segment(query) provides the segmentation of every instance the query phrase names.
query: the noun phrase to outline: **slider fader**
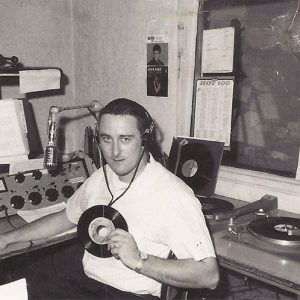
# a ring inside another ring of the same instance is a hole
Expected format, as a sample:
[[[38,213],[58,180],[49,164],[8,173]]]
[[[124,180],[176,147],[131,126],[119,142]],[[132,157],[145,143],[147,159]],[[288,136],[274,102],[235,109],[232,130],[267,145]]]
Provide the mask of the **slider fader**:
[[[57,169],[49,171],[45,169],[35,170],[12,175],[6,174],[0,174],[0,205],[1,209],[0,214],[0,218],[5,216],[4,211],[5,209],[9,215],[17,214],[18,210],[32,210],[45,207],[62,202],[66,202],[89,176],[87,167],[84,159],[79,159],[64,163],[58,164]]]

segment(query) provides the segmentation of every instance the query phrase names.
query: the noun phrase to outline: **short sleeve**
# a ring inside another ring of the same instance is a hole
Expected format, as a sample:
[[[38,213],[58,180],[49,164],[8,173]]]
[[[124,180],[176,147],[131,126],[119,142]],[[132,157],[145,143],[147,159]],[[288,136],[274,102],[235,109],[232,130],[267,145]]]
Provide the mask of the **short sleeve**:
[[[194,258],[194,260],[199,261],[209,257],[216,257],[213,245],[199,201],[193,196],[189,195],[183,199],[173,199],[170,203],[167,225],[165,230],[166,234],[166,240],[173,253],[175,254],[177,258]]]
[[[67,202],[66,211],[67,216],[72,223],[77,224],[82,213],[87,209],[88,205],[88,197],[87,193],[88,187],[90,183],[90,178],[88,178],[75,193],[71,196]]]

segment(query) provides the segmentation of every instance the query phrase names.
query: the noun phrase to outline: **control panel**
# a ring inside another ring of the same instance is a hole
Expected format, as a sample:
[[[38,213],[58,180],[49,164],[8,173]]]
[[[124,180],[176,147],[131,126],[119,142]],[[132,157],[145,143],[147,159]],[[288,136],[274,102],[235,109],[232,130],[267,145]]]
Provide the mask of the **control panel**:
[[[9,215],[17,214],[18,210],[31,210],[45,207],[62,202],[66,202],[89,176],[87,167],[84,159],[81,159],[59,164],[55,170],[45,170],[47,169],[35,170],[28,172],[24,172],[13,175],[4,174],[0,174],[0,218],[5,216],[4,211],[6,210]]]

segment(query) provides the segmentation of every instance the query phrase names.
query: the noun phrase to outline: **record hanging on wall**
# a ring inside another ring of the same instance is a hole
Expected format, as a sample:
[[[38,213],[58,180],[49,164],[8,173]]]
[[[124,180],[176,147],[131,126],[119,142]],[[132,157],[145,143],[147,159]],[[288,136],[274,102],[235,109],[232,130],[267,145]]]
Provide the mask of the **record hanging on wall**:
[[[224,144],[223,142],[201,140],[194,138],[187,138],[179,137],[175,140],[174,138],[169,157],[169,164],[168,168],[192,188],[195,194],[199,196],[210,197],[213,195],[215,188],[218,173],[222,157]]]

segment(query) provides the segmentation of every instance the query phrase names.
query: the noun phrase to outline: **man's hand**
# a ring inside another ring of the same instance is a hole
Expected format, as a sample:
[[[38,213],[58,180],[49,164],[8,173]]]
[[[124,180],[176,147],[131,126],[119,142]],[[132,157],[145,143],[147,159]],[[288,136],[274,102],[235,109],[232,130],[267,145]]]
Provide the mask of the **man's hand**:
[[[116,259],[120,259],[124,265],[125,265],[129,268],[134,270],[136,267],[140,259],[140,251],[139,251],[136,243],[132,235],[128,232],[121,229],[116,229],[111,233],[109,237],[109,241],[108,245],[110,249],[112,254]]]

